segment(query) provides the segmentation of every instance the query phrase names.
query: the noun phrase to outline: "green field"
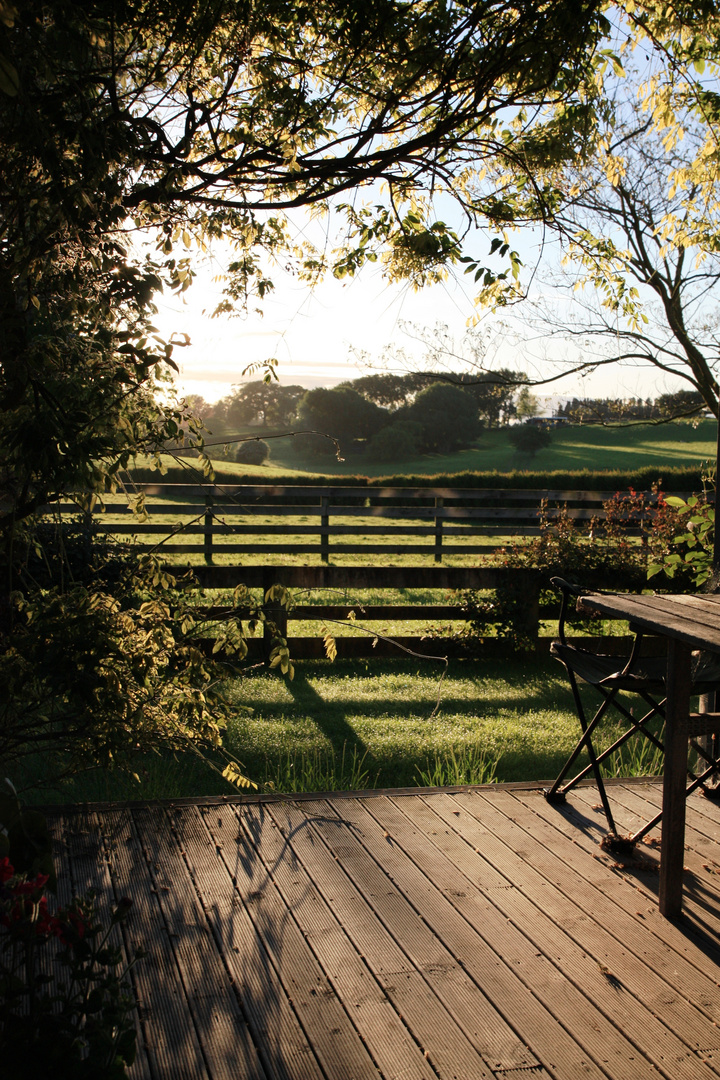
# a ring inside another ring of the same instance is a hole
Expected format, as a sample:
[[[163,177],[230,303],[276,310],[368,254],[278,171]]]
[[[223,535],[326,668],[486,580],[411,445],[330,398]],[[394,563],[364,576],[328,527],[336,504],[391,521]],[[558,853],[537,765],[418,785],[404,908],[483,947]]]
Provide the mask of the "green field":
[[[661,477],[663,468],[692,466],[715,458],[716,423],[705,419],[695,426],[688,421],[654,426],[570,426],[553,431],[553,444],[531,457],[517,453],[510,443],[506,429],[486,431],[475,447],[447,455],[424,455],[413,459],[384,463],[372,463],[360,456],[351,456],[341,463],[331,457],[321,460],[301,456],[292,438],[271,441],[271,456],[266,466],[245,466],[226,461],[222,462],[223,471],[258,480],[293,471],[299,474],[318,473],[333,476],[360,474],[374,478],[400,472],[417,475],[470,471],[485,471],[607,469],[629,469],[656,464]]]
[[[559,665],[547,659],[541,662],[454,660],[442,680],[443,664],[413,659],[298,663],[292,683],[272,673],[258,672],[227,687],[235,712],[225,736],[225,748],[262,791],[326,790],[484,782],[490,777],[497,781],[552,780],[577,740],[579,730],[567,681]],[[58,790],[39,789],[32,793],[33,801],[56,802],[132,800],[222,794],[234,791],[209,762],[190,752],[184,754],[139,756],[133,764],[137,779],[120,772],[99,771],[78,777]],[[647,756],[641,760],[625,759],[624,773],[657,772],[657,763]],[[617,729],[609,724],[599,741],[610,741]]]

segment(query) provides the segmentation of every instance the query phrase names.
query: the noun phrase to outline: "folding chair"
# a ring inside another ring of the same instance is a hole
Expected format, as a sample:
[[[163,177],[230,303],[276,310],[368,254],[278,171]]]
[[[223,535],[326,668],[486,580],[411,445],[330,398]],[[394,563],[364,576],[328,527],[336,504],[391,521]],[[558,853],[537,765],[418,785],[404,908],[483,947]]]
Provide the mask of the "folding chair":
[[[641,655],[643,629],[631,627],[635,635],[628,659],[581,649],[566,640],[565,626],[570,598],[583,595],[585,591],[556,576],[550,583],[563,593],[557,639],[551,643],[550,653],[566,668],[581,729],[581,737],[553,786],[545,791],[545,798],[552,803],[563,803],[568,791],[591,773],[595,779],[609,828],[611,844],[633,845],[648,833],[662,818],[661,812],[631,836],[620,838],[616,828],[600,766],[633,736],[642,736],[664,753],[662,740],[648,725],[657,716],[664,722],[666,658],[662,656],[647,657]],[[690,722],[690,744],[705,766],[698,775],[688,768],[689,781],[686,796],[701,786],[707,795],[715,797],[719,789],[708,785],[710,778],[720,776],[720,713],[693,713]],[[692,695],[710,694],[720,689],[720,658],[708,653],[694,653],[692,660]],[[612,707],[617,710],[630,726],[608,747],[598,754],[593,744],[593,738],[602,719]],[[600,695],[601,701],[592,719],[588,720],[579,691],[578,680],[591,685]],[[619,697],[628,693],[638,695],[649,708],[639,720]],[[589,758],[589,764],[570,779],[565,780],[585,748]]]

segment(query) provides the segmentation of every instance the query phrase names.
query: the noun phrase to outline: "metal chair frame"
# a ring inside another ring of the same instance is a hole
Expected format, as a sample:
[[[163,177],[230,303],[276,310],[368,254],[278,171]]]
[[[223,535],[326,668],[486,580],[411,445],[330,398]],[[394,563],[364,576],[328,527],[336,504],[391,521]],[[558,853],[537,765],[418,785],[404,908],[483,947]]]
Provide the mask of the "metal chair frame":
[[[612,671],[623,658],[607,656],[580,649],[566,640],[565,626],[570,598],[582,595],[586,591],[556,576],[550,582],[563,593],[557,639],[552,643],[551,654],[563,664],[567,672],[582,733],[580,739],[553,785],[544,792],[550,803],[564,803],[567,792],[592,773],[595,779],[612,839],[633,845],[644,837],[662,818],[661,812],[629,837],[619,837],[599,765],[633,736],[640,734],[664,753],[663,742],[646,726],[657,715],[664,721],[665,689],[663,660],[641,659],[641,646],[645,635],[641,628],[633,628],[635,636],[630,654],[622,668]],[[690,744],[708,766],[699,776],[688,769],[690,780],[686,796],[702,786],[707,794],[714,795],[717,789],[708,789],[707,782],[711,776],[720,776],[720,714],[692,714]],[[612,706],[630,723],[629,728],[600,754],[596,753],[592,740],[598,725]],[[578,678],[592,686],[601,694],[602,700],[593,717],[588,720],[580,695]],[[639,695],[650,708],[639,720],[617,698],[623,691]],[[693,684],[693,695],[714,692],[720,681],[720,670],[716,681],[701,680]],[[588,750],[589,764],[568,781],[563,782],[584,749]],[[712,748],[697,743],[698,737],[712,737]]]

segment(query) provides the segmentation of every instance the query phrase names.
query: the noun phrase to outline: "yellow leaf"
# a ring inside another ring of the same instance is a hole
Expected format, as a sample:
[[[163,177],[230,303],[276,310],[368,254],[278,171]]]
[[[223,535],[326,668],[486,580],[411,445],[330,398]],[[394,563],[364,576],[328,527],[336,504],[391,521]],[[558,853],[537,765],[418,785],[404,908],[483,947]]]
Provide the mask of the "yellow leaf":
[[[257,789],[258,785],[247,777],[243,772],[240,766],[235,762],[230,762],[222,772],[222,776],[237,787],[248,789],[248,788]]]

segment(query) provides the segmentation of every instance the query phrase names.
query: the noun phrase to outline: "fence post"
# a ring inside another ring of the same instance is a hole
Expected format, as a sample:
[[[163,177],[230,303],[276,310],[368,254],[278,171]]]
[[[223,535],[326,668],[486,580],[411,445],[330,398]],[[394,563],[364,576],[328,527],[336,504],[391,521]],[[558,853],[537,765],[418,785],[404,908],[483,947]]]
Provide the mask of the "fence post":
[[[204,536],[203,540],[204,552],[204,557],[206,564],[212,564],[213,560],[213,497],[212,488],[206,492],[205,499],[206,507],[204,517]]]
[[[274,639],[281,637],[287,640],[287,610],[286,606],[274,599],[266,600],[267,593],[274,583],[275,570],[270,566],[263,572],[263,594],[262,603],[265,620],[263,624],[263,656],[265,663],[269,661]]]
[[[533,569],[505,569],[502,573],[510,576],[509,592],[514,601],[517,618],[514,629],[528,644],[528,656],[539,656],[540,606],[541,573]]]
[[[443,519],[436,514],[435,519],[434,563],[440,563],[442,560],[442,541]],[[444,505],[444,499],[436,497],[434,501],[436,510]]]
[[[324,563],[329,563],[329,496],[321,496],[321,528],[320,541],[321,561]]]
[[[528,576],[527,586],[528,608],[528,628],[534,648],[534,654],[537,658],[539,652],[540,620],[540,608],[539,604],[540,590],[540,572],[531,570]]]

